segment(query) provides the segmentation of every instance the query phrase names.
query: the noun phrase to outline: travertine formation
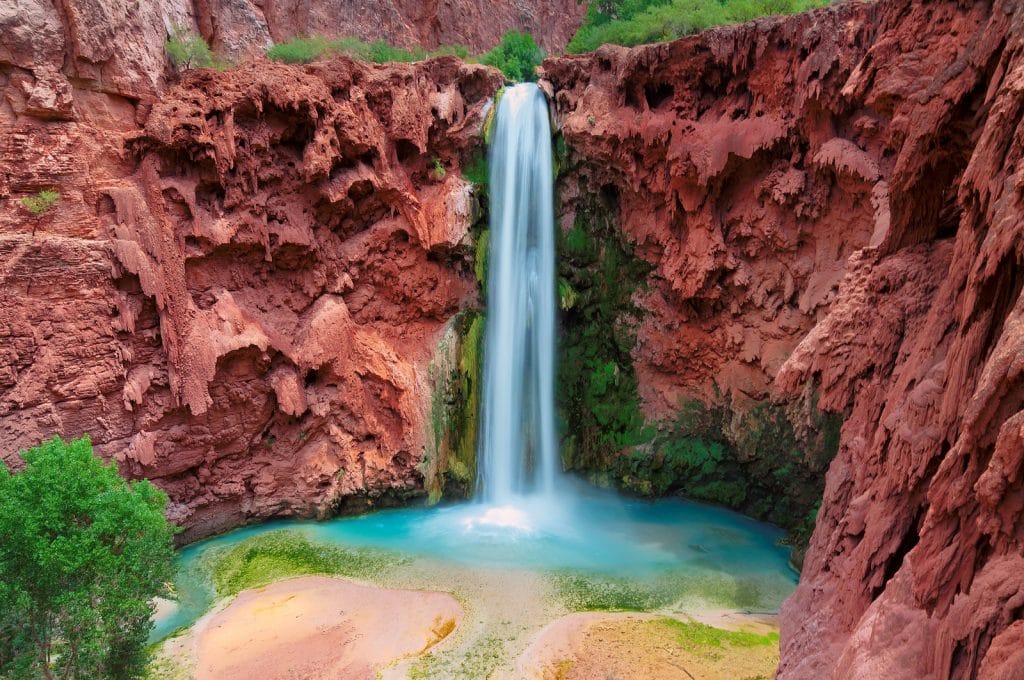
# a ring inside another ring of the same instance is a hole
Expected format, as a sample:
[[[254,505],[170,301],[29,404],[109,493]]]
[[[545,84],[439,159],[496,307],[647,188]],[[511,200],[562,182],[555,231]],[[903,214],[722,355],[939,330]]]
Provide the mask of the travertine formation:
[[[893,0],[871,5],[847,4],[800,16],[715,30],[675,43],[631,49],[603,48],[591,55],[545,62],[545,75],[568,145],[577,158],[580,190],[600,190],[619,200],[622,227],[654,270],[638,301],[649,312],[633,354],[650,412],[669,410],[679,396],[707,394],[714,385],[751,396],[780,391],[817,390],[821,406],[848,415],[798,590],[784,607],[781,678],[1024,678],[1024,376],[1021,368],[1024,304],[1024,4],[1008,1],[966,3]]]
[[[52,434],[91,436],[98,452],[118,458],[125,473],[152,478],[172,496],[172,518],[187,527],[186,539],[268,515],[329,513],[361,499],[421,494],[431,388],[428,370],[434,348],[448,321],[463,307],[477,305],[467,232],[474,215],[474,196],[456,170],[479,140],[482,114],[502,78],[496,70],[447,58],[417,64],[374,67],[340,58],[303,69],[256,61],[231,72],[193,72],[145,114],[122,97],[81,90],[71,92],[70,120],[48,120],[23,113],[5,121],[0,257],[0,448],[6,458]],[[36,219],[15,199],[50,186],[61,191],[60,204]]]
[[[786,392],[810,395],[847,417],[800,585],[784,609],[781,678],[1024,678],[1024,298],[1024,3],[883,0],[711,31],[673,43],[547,61],[543,75],[573,160],[574,190],[599,192],[618,205],[623,231],[654,269],[636,301],[647,311],[634,355],[648,415],[668,415],[680,399],[721,389],[750,400]],[[423,492],[432,354],[458,310],[478,304],[466,235],[474,198],[458,171],[478,140],[482,115],[501,75],[451,59],[376,68],[340,59],[300,69],[256,60],[228,72],[194,72],[169,91],[163,41],[171,24],[195,25],[219,47],[240,54],[290,32],[315,32],[338,16],[331,3],[23,1],[0,10],[0,445],[5,458],[47,436],[87,434],[130,475],[152,477],[171,494],[173,518],[189,527],[186,540],[262,516],[331,513],[344,504]],[[567,35],[538,8],[529,22],[506,5],[456,7],[429,3],[381,12],[384,37],[355,9],[351,33],[407,44],[495,39],[513,14],[555,46]],[[58,206],[38,218],[18,200],[50,186],[62,193]],[[452,11],[474,21],[437,20]]]
[[[529,31],[549,53],[560,53],[582,21],[586,5],[575,0],[499,0],[487,3],[472,0],[203,0],[18,0],[0,3],[0,75],[15,79],[14,85],[43,99],[54,97],[68,105],[69,85],[134,98],[148,98],[162,89],[172,68],[164,52],[164,41],[175,27],[197,31],[214,49],[233,61],[260,55],[272,45],[300,36],[354,36],[368,41],[383,40],[395,46],[431,48],[458,43],[479,54],[493,47],[507,30]]]

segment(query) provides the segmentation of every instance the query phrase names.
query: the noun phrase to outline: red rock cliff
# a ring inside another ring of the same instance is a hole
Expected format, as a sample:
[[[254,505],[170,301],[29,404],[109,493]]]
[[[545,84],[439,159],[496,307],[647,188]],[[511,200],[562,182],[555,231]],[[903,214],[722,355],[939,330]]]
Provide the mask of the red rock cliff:
[[[509,29],[531,32],[546,51],[559,54],[582,21],[586,5],[575,0],[543,0],[527,3],[516,0],[479,1],[475,0],[356,0],[145,0],[22,0],[0,4],[0,72],[20,89],[36,92],[37,98],[68,90],[70,85],[144,99],[163,89],[169,64],[164,52],[164,41],[175,25],[196,29],[213,47],[234,59],[262,54],[271,44],[299,36],[357,36],[367,41],[384,40],[395,45],[433,47],[444,44],[464,44],[476,53],[491,49]]]
[[[6,458],[46,437],[90,434],[99,453],[118,458],[124,472],[154,479],[172,497],[171,517],[188,528],[186,539],[268,515],[329,513],[358,499],[421,493],[430,393],[428,364],[446,322],[463,307],[476,305],[476,283],[467,258],[467,231],[474,213],[472,191],[455,170],[480,136],[481,113],[502,79],[496,70],[448,59],[376,68],[341,58],[302,69],[259,61],[228,72],[193,72],[145,115],[124,98],[85,90],[72,91],[68,120],[41,120],[22,99],[3,121],[0,223],[0,448]],[[50,186],[62,192],[58,206],[39,218],[32,218],[15,199]],[[433,159],[453,170],[439,178]]]
[[[823,407],[847,414],[839,453],[828,474],[825,496],[799,586],[784,608],[780,678],[1024,678],[1024,380],[1020,359],[1024,337],[1024,4],[1007,0],[971,3],[884,0],[875,5],[847,4],[804,15],[715,30],[675,43],[631,49],[603,48],[593,55],[547,61],[543,69],[567,143],[577,159],[579,190],[602,190],[618,198],[622,228],[654,270],[638,302],[649,312],[633,353],[649,413],[666,413],[681,396],[708,394],[713,384],[744,395],[815,389]]]

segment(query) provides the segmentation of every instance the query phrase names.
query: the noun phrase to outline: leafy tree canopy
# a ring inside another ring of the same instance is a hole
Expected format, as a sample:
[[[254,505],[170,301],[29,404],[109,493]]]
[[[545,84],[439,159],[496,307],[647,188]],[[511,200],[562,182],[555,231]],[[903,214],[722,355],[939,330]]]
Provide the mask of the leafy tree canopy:
[[[0,678],[62,678],[85,679],[138,677],[144,671],[146,641],[151,623],[152,599],[164,591],[172,573],[174,527],[163,517],[167,496],[147,481],[126,482],[111,465],[94,456],[87,436],[67,443],[56,437],[40,446],[20,453],[26,467],[13,475],[0,462]]]

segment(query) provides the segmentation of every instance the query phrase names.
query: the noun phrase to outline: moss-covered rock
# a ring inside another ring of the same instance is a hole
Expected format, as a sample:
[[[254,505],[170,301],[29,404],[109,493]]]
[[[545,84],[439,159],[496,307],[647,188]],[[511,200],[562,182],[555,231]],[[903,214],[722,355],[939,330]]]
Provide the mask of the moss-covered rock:
[[[562,144],[558,149],[556,166],[565,173],[558,194],[573,202],[561,212],[575,212],[571,229],[558,234],[558,287],[562,310],[559,352],[558,408],[561,421],[563,463],[567,469],[579,471],[598,485],[613,485],[643,497],[675,494],[732,508],[787,529],[790,542],[799,548],[808,542],[824,487],[824,472],[838,449],[840,417],[819,412],[813,393],[781,402],[768,401],[738,404],[720,396],[706,404],[694,401],[681,404],[676,418],[656,423],[648,421],[641,409],[632,352],[643,311],[634,304],[634,294],[642,287],[651,268],[635,254],[617,226],[618,206],[614,189],[592,190],[572,183],[583,181],[571,172],[572,155]]]
[[[559,234],[558,245],[559,294],[562,309],[559,347],[557,399],[563,434],[562,451],[564,465],[571,470],[594,471],[605,469],[624,451],[650,441],[655,431],[647,425],[641,411],[636,377],[632,364],[631,353],[641,312],[633,303],[633,293],[642,283],[649,269],[647,265],[634,256],[630,245],[623,240],[614,220],[614,196],[598,194],[585,197],[577,207],[574,224],[569,231]]]

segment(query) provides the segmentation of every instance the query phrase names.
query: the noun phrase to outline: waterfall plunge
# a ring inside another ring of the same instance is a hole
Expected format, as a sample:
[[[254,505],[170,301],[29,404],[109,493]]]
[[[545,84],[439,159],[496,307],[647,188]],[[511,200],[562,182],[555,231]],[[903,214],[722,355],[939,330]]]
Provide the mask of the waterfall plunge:
[[[555,428],[554,380],[555,376],[555,292],[552,153],[547,99],[535,84],[528,83],[508,88],[499,102],[490,154],[491,231],[487,288],[488,301],[484,356],[483,395],[478,461],[477,496],[488,504],[505,505],[524,495],[552,495],[560,466]],[[497,517],[496,522],[516,522],[515,518]]]

